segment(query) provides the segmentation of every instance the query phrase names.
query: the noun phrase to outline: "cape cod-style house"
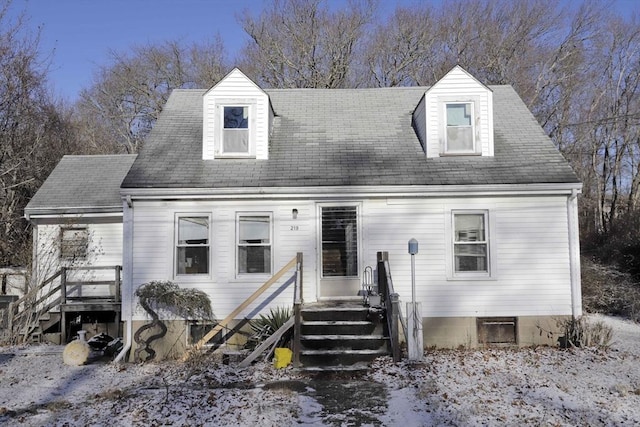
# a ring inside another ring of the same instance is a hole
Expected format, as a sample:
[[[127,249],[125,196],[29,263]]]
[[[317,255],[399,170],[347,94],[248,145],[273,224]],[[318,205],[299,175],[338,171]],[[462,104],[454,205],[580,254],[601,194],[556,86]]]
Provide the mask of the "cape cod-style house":
[[[412,300],[411,260],[406,243],[414,237],[420,244],[415,259],[415,298],[422,306],[424,346],[471,347],[493,343],[525,345],[555,344],[558,319],[581,315],[581,301],[577,201],[582,184],[511,86],[485,86],[457,65],[433,86],[372,89],[262,89],[236,68],[210,90],[174,90],[138,156],[65,157],[25,210],[34,225],[36,271],[50,252],[42,251],[42,241],[58,241],[57,261],[86,265],[122,265],[121,290],[115,311],[131,346],[131,334],[147,320],[133,294],[140,285],[155,280],[171,280],[183,287],[199,288],[209,294],[217,320],[228,318],[224,330],[274,307],[291,306],[295,298],[305,306],[329,307],[362,300],[363,289],[382,292],[381,317],[389,317],[387,278],[402,303]],[[173,351],[195,341],[193,322],[167,318]],[[286,280],[303,259],[297,280]],[[266,285],[267,290],[257,297],[251,296]],[[397,326],[390,321],[386,333]],[[297,334],[311,335],[296,327]]]

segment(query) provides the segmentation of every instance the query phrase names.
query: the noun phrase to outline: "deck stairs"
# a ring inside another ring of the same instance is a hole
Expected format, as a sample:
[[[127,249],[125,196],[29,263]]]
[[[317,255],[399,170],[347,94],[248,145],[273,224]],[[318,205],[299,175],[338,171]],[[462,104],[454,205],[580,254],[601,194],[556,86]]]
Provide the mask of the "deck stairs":
[[[369,362],[378,357],[390,354],[390,347],[383,309],[369,307],[357,302],[334,302],[324,303],[305,304],[302,309],[301,340],[300,360],[302,369],[308,371],[347,371],[367,369]]]
[[[113,312],[115,318],[114,325],[119,325],[121,302],[120,294],[121,274],[121,266],[63,267],[41,283],[33,288],[22,297],[10,303],[7,312],[6,338],[19,343],[28,342],[40,342],[46,337],[65,344],[69,337],[67,331],[68,322],[67,314]],[[70,273],[76,271],[93,272],[102,270],[106,271],[105,281],[102,277],[95,278],[91,277],[72,280],[68,280]],[[99,289],[98,294],[90,294],[91,290]],[[89,294],[82,291],[88,288]]]

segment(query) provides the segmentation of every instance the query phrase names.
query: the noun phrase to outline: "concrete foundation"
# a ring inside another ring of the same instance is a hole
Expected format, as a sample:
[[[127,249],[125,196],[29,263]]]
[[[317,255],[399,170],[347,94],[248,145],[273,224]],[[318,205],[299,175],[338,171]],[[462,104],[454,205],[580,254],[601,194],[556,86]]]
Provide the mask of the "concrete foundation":
[[[423,318],[424,348],[479,348],[487,346],[478,336],[477,317],[464,317],[460,318]],[[516,318],[516,343],[519,347],[540,346],[554,346],[558,344],[558,339],[562,334],[562,329],[559,323],[571,316],[523,316]]]
[[[176,359],[182,357],[195,342],[190,342],[188,325],[192,322],[181,320],[163,320],[167,330],[166,335],[162,338],[152,342],[151,347],[156,353],[155,360],[161,360]],[[250,328],[247,323],[241,328],[245,333],[236,333],[222,344],[221,348],[228,350],[234,351],[242,349],[247,340],[247,336],[250,335]],[[134,337],[137,330],[144,325],[150,323],[147,321],[133,321],[133,329]],[[129,361],[134,361],[134,353],[138,346],[134,340],[132,340],[132,347],[129,353]],[[145,331],[142,336],[146,338],[159,332],[159,328],[154,328]],[[241,322],[236,320],[223,330],[225,335]],[[141,356],[146,357],[147,353],[145,351]],[[124,326],[125,335],[128,328]]]
[[[425,348],[466,348],[470,349],[491,346],[479,339],[477,317],[462,317],[460,318],[423,318],[423,339]],[[520,347],[541,346],[555,346],[563,333],[560,324],[563,320],[569,319],[571,316],[524,316],[516,318],[516,345]],[[164,320],[168,330],[164,338],[152,342],[151,348],[156,351],[156,360],[174,359],[182,357],[194,343],[190,342],[188,334],[188,322],[183,320]],[[250,333],[250,327],[246,323],[241,329],[246,333],[236,333],[220,347],[225,351],[237,351],[242,349]],[[142,326],[148,321],[133,321],[133,327],[134,333]],[[128,361],[134,361],[134,353],[137,346],[134,340]],[[147,337],[157,333],[158,329],[146,330],[143,336]],[[227,332],[238,325],[241,321],[235,321],[224,330]],[[123,329],[126,334],[127,329],[125,325]]]

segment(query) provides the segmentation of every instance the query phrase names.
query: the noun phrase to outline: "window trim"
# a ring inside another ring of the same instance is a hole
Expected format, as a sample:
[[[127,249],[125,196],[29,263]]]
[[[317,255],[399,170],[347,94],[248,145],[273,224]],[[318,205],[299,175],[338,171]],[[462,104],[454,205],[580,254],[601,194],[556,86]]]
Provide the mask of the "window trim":
[[[215,108],[215,117],[214,121],[215,133],[214,154],[215,158],[256,158],[256,127],[257,99],[236,98],[216,99]],[[224,121],[224,111],[226,107],[235,107],[248,108],[248,143],[247,152],[224,152],[224,136],[225,132]]]
[[[236,230],[234,243],[235,261],[235,270],[234,270],[236,278],[270,277],[273,273],[274,269],[274,220],[272,212],[264,211],[243,211],[239,212],[236,212]],[[244,246],[256,246],[269,247],[270,249],[269,272],[258,272],[254,273],[246,272],[242,273],[239,271],[240,267],[240,258],[239,254],[240,244],[240,217],[268,217],[269,221],[269,244],[243,245]]]
[[[212,274],[212,251],[212,217],[211,213],[205,212],[182,212],[174,214],[174,236],[172,252],[173,277],[182,279],[197,278],[210,278]],[[187,246],[185,245],[179,246],[179,223],[181,218],[187,218],[191,217],[207,218],[208,224],[208,229],[207,233],[208,243],[205,245],[198,245],[197,247],[208,247],[208,257],[207,261],[208,271],[207,273],[178,273],[178,247],[195,247],[197,246]]]
[[[60,227],[60,238],[59,257],[61,261],[69,262],[82,261],[87,260],[89,251],[89,232],[88,227],[84,226],[72,226],[68,227]],[[66,231],[73,231],[77,232],[80,231],[84,232],[84,238],[82,254],[76,256],[75,252],[72,256],[64,256],[64,248],[65,242],[64,235]]]
[[[497,275],[496,261],[494,225],[494,216],[489,209],[476,208],[466,209],[459,209],[455,208],[450,210],[446,224],[447,254],[447,280],[495,280]],[[465,215],[481,214],[484,216],[485,238],[487,249],[487,271],[468,271],[456,272],[455,267],[455,215]]]
[[[475,118],[475,109],[474,102],[470,101],[461,101],[457,102],[444,102],[445,114],[445,118],[444,122],[445,130],[444,134],[445,146],[445,153],[450,155],[471,154],[476,153]],[[464,128],[471,127],[471,150],[461,150],[451,151],[449,147],[449,128],[454,128],[462,127]],[[448,107],[453,105],[465,105],[465,109],[466,109],[467,104],[471,110],[470,115],[470,126],[450,126],[448,123],[449,116],[448,115]]]
[[[440,136],[440,156],[482,156],[482,142],[479,135],[480,125],[480,100],[475,97],[467,97],[448,96],[439,98],[439,118],[440,124],[439,128]],[[449,151],[448,144],[447,106],[452,104],[467,104],[471,105],[472,113],[471,128],[472,130],[473,146],[471,150],[459,151]]]

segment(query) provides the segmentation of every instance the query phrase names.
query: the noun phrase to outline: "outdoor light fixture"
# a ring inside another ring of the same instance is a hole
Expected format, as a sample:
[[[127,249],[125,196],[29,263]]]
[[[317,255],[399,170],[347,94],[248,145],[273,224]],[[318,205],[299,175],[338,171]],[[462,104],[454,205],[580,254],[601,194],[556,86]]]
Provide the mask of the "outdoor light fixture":
[[[298,210],[295,208],[293,209],[292,210],[292,219],[297,219],[298,214]]]

